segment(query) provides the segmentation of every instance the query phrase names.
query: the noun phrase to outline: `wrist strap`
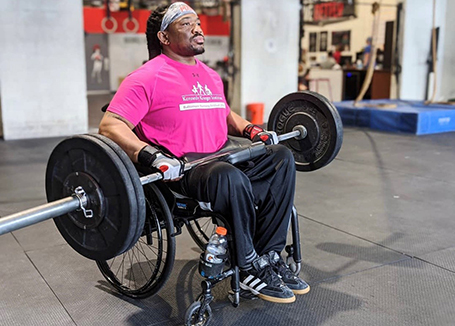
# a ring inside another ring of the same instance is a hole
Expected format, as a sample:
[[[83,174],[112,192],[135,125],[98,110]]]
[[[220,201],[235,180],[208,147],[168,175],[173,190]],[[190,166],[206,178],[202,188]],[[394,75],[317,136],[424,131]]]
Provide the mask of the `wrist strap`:
[[[248,124],[243,131],[243,136],[252,140],[257,134],[264,131],[264,129],[259,126],[251,124]]]
[[[140,151],[138,155],[138,162],[142,165],[147,166],[151,166],[152,162],[155,160],[157,152],[161,152],[158,149],[153,147],[154,146],[146,145]]]

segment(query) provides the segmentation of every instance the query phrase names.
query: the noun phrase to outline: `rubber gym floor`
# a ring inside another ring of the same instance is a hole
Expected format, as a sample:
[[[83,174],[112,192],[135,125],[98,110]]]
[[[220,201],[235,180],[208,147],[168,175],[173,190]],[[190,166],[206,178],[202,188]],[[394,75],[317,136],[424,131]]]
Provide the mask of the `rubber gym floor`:
[[[294,304],[275,304],[259,300],[241,301],[239,308],[233,308],[227,298],[228,282],[221,283],[214,289],[213,316],[212,325],[455,325],[455,133],[449,133],[420,136],[386,133],[356,128],[345,128],[343,146],[338,156],[329,166],[311,173],[298,173],[295,201],[299,214],[303,259],[301,275],[311,286],[310,293],[297,297]],[[156,296],[140,300],[129,299],[118,294],[105,281],[94,262],[80,256],[67,245],[56,229],[52,219],[38,224],[0,236],[0,325],[182,325],[184,311],[200,292],[200,277],[197,271],[197,261],[200,251],[185,231],[177,237],[177,252],[175,265],[170,280]],[[45,203],[44,176],[48,156],[61,137],[0,142],[0,217]],[[91,109],[90,120],[94,129],[101,114]]]

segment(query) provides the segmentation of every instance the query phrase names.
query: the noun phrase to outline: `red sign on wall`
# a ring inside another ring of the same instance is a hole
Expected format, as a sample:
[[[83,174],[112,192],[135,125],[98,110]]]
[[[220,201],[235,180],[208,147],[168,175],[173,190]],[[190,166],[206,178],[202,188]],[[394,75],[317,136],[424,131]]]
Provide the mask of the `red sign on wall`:
[[[328,3],[319,3],[314,5],[313,12],[313,20],[315,21],[319,21],[336,18],[340,18],[343,17],[344,3],[330,2],[326,2]]]
[[[351,16],[355,16],[355,7],[354,0],[341,0],[337,1],[331,0],[307,0],[304,4],[304,22],[307,24],[324,24],[346,20],[351,18]]]

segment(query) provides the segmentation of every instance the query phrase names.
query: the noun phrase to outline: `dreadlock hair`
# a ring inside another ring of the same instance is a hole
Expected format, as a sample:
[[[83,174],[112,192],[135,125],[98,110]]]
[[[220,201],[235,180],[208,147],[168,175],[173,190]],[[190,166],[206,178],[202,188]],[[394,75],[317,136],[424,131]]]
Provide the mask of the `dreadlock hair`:
[[[161,54],[162,46],[156,34],[160,31],[162,20],[169,6],[167,5],[157,7],[154,11],[152,11],[147,21],[146,35],[148,52],[149,52],[149,60],[150,60],[157,56]]]

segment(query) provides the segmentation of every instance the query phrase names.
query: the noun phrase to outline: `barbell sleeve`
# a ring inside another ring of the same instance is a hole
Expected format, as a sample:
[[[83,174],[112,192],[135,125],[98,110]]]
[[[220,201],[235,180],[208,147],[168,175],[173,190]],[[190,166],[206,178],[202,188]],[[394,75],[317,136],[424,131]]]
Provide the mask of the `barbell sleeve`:
[[[73,195],[59,200],[32,208],[0,218],[0,235],[28,226],[41,222],[45,220],[60,216],[76,210],[81,207],[81,201],[79,197],[75,195]]]
[[[279,135],[278,134],[278,138],[279,142],[290,139],[296,137],[302,137],[302,131],[299,129],[297,129],[291,132]]]

